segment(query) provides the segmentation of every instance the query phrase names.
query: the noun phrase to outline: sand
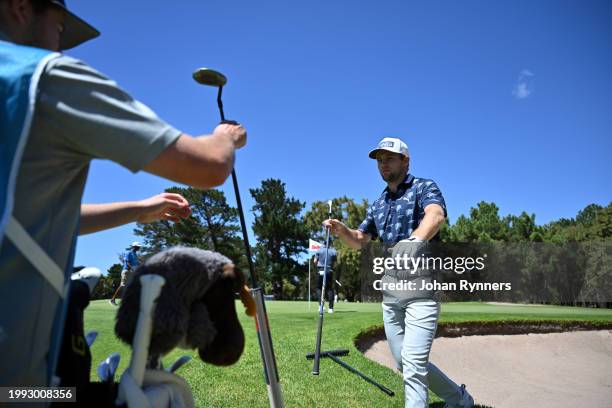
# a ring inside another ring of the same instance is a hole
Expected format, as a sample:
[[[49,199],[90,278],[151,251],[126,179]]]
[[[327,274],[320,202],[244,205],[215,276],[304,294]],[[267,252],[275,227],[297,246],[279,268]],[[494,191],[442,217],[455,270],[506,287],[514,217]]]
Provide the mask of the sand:
[[[453,338],[437,338],[433,344],[430,360],[458,383],[465,383],[478,404],[488,405],[496,408],[517,407],[560,408],[565,407],[612,408],[612,330],[541,334],[468,336]],[[382,340],[374,343],[365,353],[366,357],[394,369],[395,365],[386,341]]]

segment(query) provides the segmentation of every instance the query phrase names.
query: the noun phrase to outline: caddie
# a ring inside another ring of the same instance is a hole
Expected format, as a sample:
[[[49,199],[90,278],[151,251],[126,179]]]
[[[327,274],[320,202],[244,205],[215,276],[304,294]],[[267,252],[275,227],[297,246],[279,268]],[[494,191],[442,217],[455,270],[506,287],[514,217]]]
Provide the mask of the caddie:
[[[351,229],[337,219],[326,220],[324,224],[345,243],[357,250],[375,238],[391,249],[391,257],[407,255],[416,258],[427,254],[427,241],[439,239],[439,230],[446,217],[446,205],[441,192],[434,180],[417,177],[409,173],[410,159],[407,146],[401,139],[386,137],[369,154],[370,158],[376,160],[379,172],[387,187],[368,209],[365,219],[357,229]],[[433,291],[419,290],[383,290],[383,320],[388,343],[399,370],[403,372],[406,408],[428,408],[428,387],[446,402],[446,407],[473,407],[474,401],[463,385],[458,386],[433,364],[429,363],[429,355],[435,333],[440,312],[440,305]],[[383,285],[405,281],[414,281],[417,289],[421,287],[421,281],[432,280],[429,271],[421,269],[415,271],[390,269],[385,271],[382,281]]]
[[[74,47],[99,35],[97,30],[70,12],[63,0],[0,0],[0,131],[2,146],[0,165],[0,310],[0,386],[40,386],[60,383],[54,376],[62,329],[76,237],[79,232],[91,232],[117,225],[112,205],[108,213],[91,207],[80,216],[81,200],[91,160],[95,158],[111,160],[136,173],[141,170],[198,188],[209,188],[222,184],[233,168],[235,150],[246,144],[246,131],[241,125],[218,125],[211,136],[191,137],[170,126],[143,104],[135,100],[108,77],[82,62],[56,52]]]

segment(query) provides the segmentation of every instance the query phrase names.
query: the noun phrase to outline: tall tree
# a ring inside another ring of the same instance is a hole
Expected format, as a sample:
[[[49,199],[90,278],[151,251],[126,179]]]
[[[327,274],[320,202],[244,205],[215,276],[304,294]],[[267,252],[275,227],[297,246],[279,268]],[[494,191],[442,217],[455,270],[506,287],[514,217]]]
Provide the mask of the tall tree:
[[[593,221],[590,227],[590,236],[595,240],[599,240],[608,241],[612,240],[612,202],[607,207],[601,208],[597,211]]]
[[[121,277],[122,265],[121,263],[115,263],[109,267],[107,271],[107,275],[101,277],[99,282],[95,287],[93,292],[91,296],[92,299],[106,299],[110,298],[113,294],[117,286],[119,285]]]
[[[191,188],[172,187],[167,189],[166,192],[181,194],[189,201],[192,213],[189,217],[178,222],[172,223],[164,220],[148,224],[138,224],[134,231],[135,235],[142,236],[144,243],[143,254],[152,254],[171,246],[182,245],[212,250],[224,254],[237,263],[244,267],[245,261],[242,240],[238,234],[240,230],[237,210],[227,203],[224,193],[218,190],[202,190]]]
[[[463,215],[459,216],[455,224],[450,229],[450,241],[459,242],[479,242],[502,241],[507,240],[509,231],[508,220],[501,219],[499,215],[499,209],[495,203],[488,203],[483,201],[478,203],[476,207],[471,207],[469,218]]]
[[[503,218],[504,223],[508,225],[508,235],[506,240],[510,242],[528,242],[538,238],[533,234],[540,233],[541,228],[538,227],[535,222],[535,214],[530,215],[523,211],[519,216],[509,215]]]
[[[292,276],[300,275],[302,272],[298,260],[299,254],[303,252],[307,244],[307,234],[306,229],[300,217],[301,212],[305,204],[294,198],[287,196],[284,183],[278,179],[269,179],[262,181],[260,188],[250,189],[250,193],[256,202],[252,209],[255,215],[253,230],[258,240],[258,244],[256,252],[258,256],[257,265],[265,270],[264,276],[269,276],[273,294],[279,299],[284,298],[285,294],[283,290],[285,283],[290,281]]]
[[[595,222],[599,211],[603,210],[602,206],[595,204],[588,205],[580,211],[578,213],[576,217],[576,222],[581,224],[587,227],[591,227]]]

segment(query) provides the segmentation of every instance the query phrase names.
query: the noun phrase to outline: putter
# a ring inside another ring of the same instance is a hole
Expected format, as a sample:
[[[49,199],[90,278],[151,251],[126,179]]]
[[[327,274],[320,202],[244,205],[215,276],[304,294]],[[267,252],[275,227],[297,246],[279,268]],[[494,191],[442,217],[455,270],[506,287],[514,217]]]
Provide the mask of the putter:
[[[245,220],[238,185],[235,169],[232,169],[232,180],[243,237],[249,268],[249,273],[252,287],[251,291],[256,304],[256,328],[262,361],[264,368],[264,375],[269,397],[270,407],[275,408],[284,408],[284,403],[279,378],[267,313],[265,306],[263,290],[258,284],[254,268]],[[193,74],[194,80],[200,84],[218,88],[217,102],[222,123],[237,125],[237,122],[225,119],[222,100],[222,91],[227,82],[227,78],[219,72],[208,68],[199,68]]]
[[[326,283],[328,260],[328,255],[330,235],[330,229],[329,226],[326,230],[326,244],[323,279],[322,284],[319,309],[319,316],[317,333],[312,374],[315,375],[319,375],[319,370],[321,351],[322,332],[324,315],[323,310],[325,301],[326,289]],[[329,208],[328,215],[328,219],[331,219],[332,213],[332,199],[328,201]]]

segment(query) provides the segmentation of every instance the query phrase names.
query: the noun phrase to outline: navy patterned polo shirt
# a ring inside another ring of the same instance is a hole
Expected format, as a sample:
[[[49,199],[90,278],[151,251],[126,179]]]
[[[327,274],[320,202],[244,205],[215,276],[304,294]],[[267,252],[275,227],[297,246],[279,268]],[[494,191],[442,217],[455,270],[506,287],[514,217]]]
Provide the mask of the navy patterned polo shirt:
[[[360,232],[368,233],[374,239],[378,239],[387,245],[393,245],[401,240],[409,238],[412,233],[419,225],[425,215],[424,208],[430,204],[438,204],[443,208],[446,217],[446,207],[444,199],[440,190],[434,181],[430,179],[417,178],[409,173],[394,194],[386,187],[378,199],[369,207],[365,218],[358,228]],[[438,234],[433,240],[439,239]]]

